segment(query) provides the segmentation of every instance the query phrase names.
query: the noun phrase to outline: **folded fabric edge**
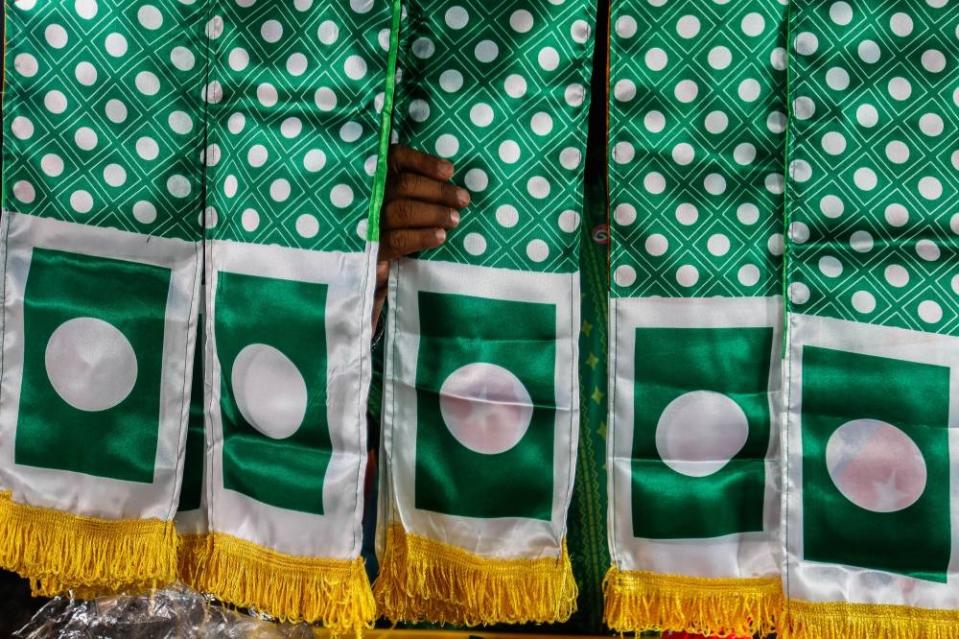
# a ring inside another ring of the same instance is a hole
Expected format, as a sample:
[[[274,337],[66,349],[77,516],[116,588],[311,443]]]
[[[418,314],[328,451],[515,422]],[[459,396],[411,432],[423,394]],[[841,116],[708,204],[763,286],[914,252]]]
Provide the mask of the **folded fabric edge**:
[[[394,523],[387,530],[386,545],[378,576],[373,587],[380,613],[392,622],[428,622],[472,626],[499,623],[553,623],[567,621],[575,610],[578,592],[565,540],[559,557],[535,559],[504,559],[483,557],[444,543],[406,532],[401,524]]]
[[[181,577],[188,586],[236,606],[257,609],[281,621],[296,623],[320,623],[334,634],[361,634],[364,629],[372,628],[376,615],[375,606],[363,559],[335,559],[288,555],[227,534],[215,532],[194,537],[181,559],[181,565],[190,564],[185,570],[181,568]]]
[[[842,602],[817,603],[790,599],[786,605],[780,636],[784,639],[959,639],[959,611],[916,608],[906,606],[879,604],[861,604]]]
[[[604,580],[605,609],[604,620],[612,630],[622,633],[638,633],[649,630],[683,632],[708,636],[767,636],[776,631],[777,621],[783,607],[783,595],[780,577],[714,579],[661,574],[643,571],[625,571],[614,566],[609,569]]]
[[[176,580],[178,539],[173,522],[156,519],[133,520],[125,519],[114,520],[80,515],[15,502],[10,491],[0,492],[0,566],[30,580],[33,594],[37,596],[53,596],[70,590],[82,597],[109,594],[131,589],[139,590],[168,585]]]

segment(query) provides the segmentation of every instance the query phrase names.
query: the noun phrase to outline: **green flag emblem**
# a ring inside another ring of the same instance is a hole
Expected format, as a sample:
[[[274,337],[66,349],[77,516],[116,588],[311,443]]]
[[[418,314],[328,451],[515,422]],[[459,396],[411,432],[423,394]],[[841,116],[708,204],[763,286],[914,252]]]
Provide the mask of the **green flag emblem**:
[[[216,348],[221,368],[221,410],[223,429],[223,486],[275,507],[323,515],[323,482],[333,452],[327,414],[327,350],[325,313],[328,285],[222,272],[218,274],[215,323]]]
[[[805,345],[802,352],[803,552],[805,559],[875,569],[945,583],[951,547],[948,434],[950,370],[946,367]]]
[[[417,420],[415,478],[415,508],[453,515],[483,518],[518,517],[550,520],[552,511],[554,438],[556,418],[555,382],[556,358],[556,308],[553,304],[506,301],[462,295],[419,292],[420,337],[416,373]]]
[[[632,462],[632,521],[634,537],[655,539],[702,538],[762,530],[766,479],[765,464],[770,435],[769,382],[773,332],[772,327],[730,328],[636,328],[635,351],[634,424]]]
[[[160,423],[160,393],[166,308],[171,282],[171,270],[158,266],[54,250],[34,248],[23,297],[24,345],[23,373],[15,447],[16,464],[71,471],[107,478],[152,483]]]

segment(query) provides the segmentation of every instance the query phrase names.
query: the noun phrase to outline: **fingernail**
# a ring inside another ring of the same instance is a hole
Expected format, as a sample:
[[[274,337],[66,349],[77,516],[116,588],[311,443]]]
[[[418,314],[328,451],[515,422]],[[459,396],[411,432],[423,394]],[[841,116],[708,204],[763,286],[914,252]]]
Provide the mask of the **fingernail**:
[[[437,241],[441,243],[445,242],[446,236],[446,231],[442,229],[438,229],[437,231],[436,229],[436,235]]]
[[[468,191],[464,189],[460,188],[457,191],[457,200],[462,206],[466,206],[470,200],[470,195]]]
[[[460,221],[460,215],[458,211],[452,210],[450,214],[451,223],[454,226],[458,225]]]
[[[455,169],[453,164],[446,160],[440,161],[440,169],[443,174],[448,176],[452,176]]]

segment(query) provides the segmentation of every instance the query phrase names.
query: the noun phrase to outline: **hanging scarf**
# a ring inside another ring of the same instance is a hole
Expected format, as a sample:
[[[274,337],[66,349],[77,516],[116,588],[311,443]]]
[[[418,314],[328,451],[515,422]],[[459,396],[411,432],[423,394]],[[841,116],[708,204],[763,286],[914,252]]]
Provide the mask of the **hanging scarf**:
[[[399,8],[362,0],[310,10],[312,3],[205,2],[158,7],[87,1],[54,5],[19,0],[8,13],[8,72],[4,116],[12,135],[5,140],[3,245],[5,294],[2,405],[2,565],[30,578],[40,595],[68,589],[86,595],[166,584],[179,577],[235,605],[257,608],[283,620],[321,621],[336,632],[368,627],[374,618],[373,599],[360,553],[372,289],[392,90]],[[195,355],[200,316],[206,337]]]
[[[576,589],[565,544],[566,520],[574,473],[578,424],[577,354],[579,323],[578,238],[587,102],[584,98],[590,48],[590,3],[577,0],[528,10],[512,4],[432,0],[410,4],[404,35],[403,86],[409,87],[398,109],[398,134],[405,143],[456,159],[456,182],[470,190],[473,200],[444,246],[416,259],[399,260],[391,271],[383,439],[386,468],[380,516],[381,571],[375,586],[380,612],[393,621],[425,620],[463,624],[567,620],[575,607]]]
[[[764,635],[773,631],[782,596],[777,559],[779,473],[781,306],[779,269],[781,250],[784,67],[782,61],[784,6],[762,0],[716,4],[693,0],[665,3],[631,0],[612,4],[609,113],[611,234],[609,490],[609,524],[612,567],[606,577],[606,621],[615,631],[628,632],[652,628],[708,634]]]

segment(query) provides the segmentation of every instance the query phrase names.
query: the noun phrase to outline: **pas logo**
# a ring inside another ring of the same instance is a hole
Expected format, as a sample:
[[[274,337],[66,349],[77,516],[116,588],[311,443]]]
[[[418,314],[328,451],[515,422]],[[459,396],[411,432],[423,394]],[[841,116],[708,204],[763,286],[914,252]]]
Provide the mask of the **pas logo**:
[[[762,530],[766,480],[765,460],[770,440],[769,378],[773,335],[772,327],[700,328],[639,328],[635,332],[634,426],[632,460],[632,524],[634,537],[652,539],[679,539],[704,538]]]
[[[875,569],[945,584],[951,554],[949,444],[949,367],[806,345],[802,351],[803,549],[804,559]]]
[[[415,508],[446,514],[479,518],[516,517],[550,520],[552,510],[554,437],[556,418],[555,381],[556,341],[556,308],[553,304],[509,301],[420,291],[418,297],[420,323],[416,378],[417,416],[415,478]]]
[[[16,464],[77,472],[100,477],[152,484],[160,427],[160,395],[167,302],[172,280],[170,268],[49,249],[33,248],[23,299],[24,347],[23,373],[14,454]]]

